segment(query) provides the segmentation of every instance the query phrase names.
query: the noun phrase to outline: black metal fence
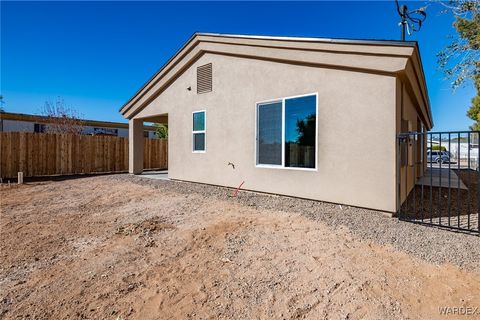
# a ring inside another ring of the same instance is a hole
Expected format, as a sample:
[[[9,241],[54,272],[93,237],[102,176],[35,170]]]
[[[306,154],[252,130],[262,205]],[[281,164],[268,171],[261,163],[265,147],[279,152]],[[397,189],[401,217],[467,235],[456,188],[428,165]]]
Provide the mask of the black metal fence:
[[[397,199],[400,204],[397,215],[400,219],[428,225],[454,229],[480,235],[480,184],[479,163],[480,145],[479,147],[480,131],[458,131],[454,132],[415,132],[398,134],[398,190]]]

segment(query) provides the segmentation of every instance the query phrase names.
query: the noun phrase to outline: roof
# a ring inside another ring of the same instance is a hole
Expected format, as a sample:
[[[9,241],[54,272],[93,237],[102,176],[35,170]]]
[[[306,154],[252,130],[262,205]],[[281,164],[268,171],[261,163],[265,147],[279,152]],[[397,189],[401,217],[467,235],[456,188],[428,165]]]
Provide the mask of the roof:
[[[394,60],[399,57],[409,59],[413,56],[418,61],[416,69],[420,69],[417,76],[419,84],[422,88],[424,104],[428,106],[427,116],[433,125],[428,96],[417,41],[380,40],[295,37],[208,33],[194,33],[172,58],[167,61],[118,111],[128,119],[137,113],[165,88],[180,74],[186,69],[191,61],[195,60],[205,52],[236,55],[248,58],[259,57],[287,63],[300,62],[300,56],[296,62],[293,57],[268,57],[259,51],[266,48],[274,50],[284,49],[290,51],[294,50],[304,54],[314,52],[328,54],[337,53],[345,55],[354,54],[365,56],[376,56]],[[374,72],[392,75],[405,70],[406,66],[394,65],[389,68],[382,69],[367,63],[356,65],[345,63],[345,59],[341,62],[316,63],[325,66],[339,66],[343,63],[350,69],[366,72]],[[247,53],[240,55],[237,50],[223,50],[229,46],[241,48]],[[246,52],[247,47],[254,47],[258,50]],[[305,61],[305,64],[311,65],[316,62],[310,61]]]
[[[376,39],[360,39],[338,38],[307,37],[287,36],[254,35],[238,34],[214,33],[197,33],[199,32],[193,34],[190,40],[197,35],[217,37],[223,37],[251,39],[256,39],[279,40],[286,41],[319,42],[333,43],[352,44],[358,44],[381,45],[404,46],[415,46],[417,42],[415,41],[388,40]]]
[[[52,118],[47,116],[28,114],[18,113],[4,112],[0,112],[0,120],[24,121],[28,122],[47,123],[52,123]],[[128,129],[128,123],[113,122],[83,119],[79,119],[83,126],[105,127],[110,128],[119,128]],[[144,126],[144,130],[148,130],[152,131],[156,130],[154,126]]]

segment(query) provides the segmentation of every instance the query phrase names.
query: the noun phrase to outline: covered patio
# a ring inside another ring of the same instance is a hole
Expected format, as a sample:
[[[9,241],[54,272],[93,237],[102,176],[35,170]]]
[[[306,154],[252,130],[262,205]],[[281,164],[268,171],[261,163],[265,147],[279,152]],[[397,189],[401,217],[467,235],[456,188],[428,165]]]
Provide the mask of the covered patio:
[[[140,174],[140,175],[142,178],[146,178],[160,180],[169,180],[168,175],[168,171],[166,170],[155,170],[153,171],[145,171]]]
[[[437,168],[433,167],[431,168],[427,168],[424,175],[417,180],[416,185],[420,186],[450,188],[454,188],[466,190],[468,189],[460,177],[456,174],[454,170],[446,168]]]
[[[160,124],[164,124],[168,126],[168,114],[162,114],[145,118],[135,119],[130,119],[129,122],[129,173],[136,174],[142,174],[144,167],[144,130],[143,132],[144,123],[147,122]],[[167,175],[167,171],[165,169],[162,174],[163,175]],[[155,171],[149,171],[150,174]],[[168,148],[167,153],[168,155]]]

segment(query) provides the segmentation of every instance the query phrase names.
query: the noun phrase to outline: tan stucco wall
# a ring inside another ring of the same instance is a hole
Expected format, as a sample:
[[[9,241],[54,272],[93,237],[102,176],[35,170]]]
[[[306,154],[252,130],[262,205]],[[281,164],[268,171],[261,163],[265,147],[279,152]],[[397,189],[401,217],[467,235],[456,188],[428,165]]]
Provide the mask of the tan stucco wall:
[[[401,80],[397,80],[397,89],[398,99],[397,110],[398,114],[397,119],[397,132],[420,132],[421,128],[417,125],[419,121],[425,124],[422,117],[423,111],[419,103],[415,100],[413,95],[407,90],[407,86]],[[421,138],[419,136],[417,141],[413,140],[413,134],[409,143],[410,147],[408,147],[408,156],[413,158],[413,162],[409,163],[407,158],[407,165],[401,165],[398,180],[396,181],[400,181],[400,202],[403,203],[407,194],[411,191],[415,184],[416,178],[423,174],[423,167],[425,164],[425,155],[423,155],[423,164],[420,162],[422,157],[420,150]],[[401,125],[402,118],[405,121],[409,121],[410,125],[409,130],[402,130]],[[418,148],[414,152],[414,147]],[[424,148],[424,153],[426,152],[426,148]],[[417,170],[416,175],[415,174],[415,169]]]
[[[243,188],[389,211],[396,211],[396,168],[395,147],[396,80],[394,76],[317,67],[304,66],[206,53],[202,56],[164,91],[133,118],[145,118],[168,113],[169,135],[169,178],[235,187],[245,180]],[[304,171],[284,169],[255,168],[255,119],[256,101],[318,92],[318,158],[317,171]],[[206,110],[206,153],[192,153],[192,111]],[[213,62],[213,93],[196,94],[196,66]],[[235,169],[227,165],[228,161],[235,164]]]
[[[360,72],[392,75],[406,70],[407,66],[411,69],[406,76],[414,82],[419,72],[409,60],[415,52],[414,46],[403,46],[360,44],[341,44],[329,41],[284,41],[268,39],[245,39],[225,37],[215,37],[204,35],[197,35],[190,40],[164,67],[121,108],[122,114],[129,119],[135,116],[138,110],[142,109],[145,105],[151,102],[152,97],[157,95],[189,67],[191,62],[196,60],[206,52],[247,58],[260,59],[300,65],[306,65],[314,67],[355,70]]]

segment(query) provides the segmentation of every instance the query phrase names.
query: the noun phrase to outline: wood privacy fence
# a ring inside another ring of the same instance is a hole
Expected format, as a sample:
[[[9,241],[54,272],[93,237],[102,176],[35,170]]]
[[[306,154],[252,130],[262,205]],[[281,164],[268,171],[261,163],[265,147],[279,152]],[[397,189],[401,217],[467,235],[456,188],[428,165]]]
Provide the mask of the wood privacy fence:
[[[120,137],[35,133],[13,132],[0,132],[0,178],[15,178],[20,171],[27,177],[53,175],[63,175],[93,173],[122,172],[128,171],[128,139]],[[167,169],[167,139],[154,139],[144,138],[144,169]]]

